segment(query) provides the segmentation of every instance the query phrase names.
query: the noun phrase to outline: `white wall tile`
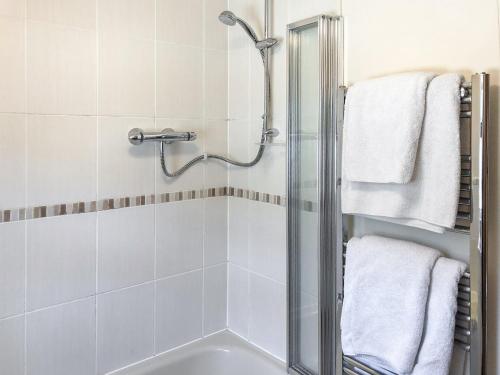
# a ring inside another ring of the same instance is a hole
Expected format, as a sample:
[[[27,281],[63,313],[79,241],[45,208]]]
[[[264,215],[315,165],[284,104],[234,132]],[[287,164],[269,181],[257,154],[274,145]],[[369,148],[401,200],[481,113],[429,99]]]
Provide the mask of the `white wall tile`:
[[[221,12],[228,9],[227,0],[205,0],[205,34],[206,42],[205,44],[206,48],[223,50],[227,50],[227,41],[228,37],[227,32],[228,28],[223,23],[219,21],[218,17]]]
[[[192,200],[158,205],[156,209],[157,266],[157,277],[160,278],[201,268],[203,264],[203,209],[204,205],[202,200]]]
[[[286,288],[284,284],[280,284],[252,273],[250,273],[250,279],[249,340],[283,360],[286,356]]]
[[[96,200],[97,195],[96,191],[97,167],[97,121],[96,117],[38,116],[30,115],[27,120],[28,174],[28,183],[27,194],[29,206],[46,205],[71,202]]]
[[[205,69],[206,73],[205,82],[205,116],[209,119],[227,119],[228,85],[227,86],[228,63],[227,51],[214,50],[205,50],[206,61],[206,65]]]
[[[286,144],[274,145],[276,146],[267,147],[261,160],[256,166],[248,171],[249,179],[248,188],[252,190],[264,192],[271,194],[286,195]],[[282,134],[274,140],[277,142],[285,142],[286,134]],[[252,152],[257,153],[257,146],[253,144],[250,148]],[[261,131],[259,126],[258,134]],[[255,134],[253,137],[258,138]]]
[[[98,292],[104,292],[153,280],[154,275],[155,242],[154,211],[154,205],[99,212],[98,228]]]
[[[174,0],[157,0],[157,36],[158,40],[179,44],[201,47],[203,40],[203,0],[186,0],[182,1]]]
[[[101,35],[99,41],[99,113],[103,115],[126,115],[153,116],[155,111],[155,49],[153,40],[134,39]]]
[[[194,118],[198,119],[202,117],[203,107],[203,58],[203,50],[195,47],[179,45],[175,45],[163,42],[157,42],[157,113],[159,116],[179,119],[186,118]]]
[[[77,28],[95,30],[96,26],[96,2],[85,0],[27,0],[27,19],[49,23],[64,25]]]
[[[0,373],[8,375],[24,375],[25,359],[25,323],[24,316],[0,320]]]
[[[249,227],[249,261],[248,268],[255,272],[273,279],[282,283],[286,282],[286,211],[284,207],[258,202],[251,201],[249,204],[249,213],[248,217]]]
[[[26,147],[25,142],[26,130],[25,115],[18,115],[0,114],[0,169],[4,177],[0,186],[0,209],[9,209],[25,207],[26,163],[25,153]]]
[[[228,53],[228,110],[229,118],[239,120],[248,119],[250,112],[250,100],[249,93],[250,87],[249,76],[250,72],[249,53],[250,52],[249,48],[239,48],[235,49],[230,49]]]
[[[248,236],[249,223],[248,219],[249,215],[249,202],[245,199],[230,197],[232,198],[228,198],[228,258],[230,262],[245,268],[248,266],[249,237]]]
[[[157,170],[155,164],[155,144],[144,144],[140,146],[131,145],[127,140],[129,130],[133,128],[154,129],[154,120],[150,118],[101,117],[99,117],[98,122],[99,133],[98,140],[99,144],[98,191],[98,199],[128,196],[135,196],[154,193],[155,189],[155,174]]]
[[[156,130],[162,130],[166,128],[170,128],[176,131],[194,131],[198,134],[196,141],[182,142],[177,142],[167,145],[165,150],[167,168],[171,173],[178,170],[194,158],[203,154],[205,138],[202,120],[183,120],[159,118],[156,121]],[[166,177],[163,172],[158,162],[156,170],[157,176],[157,185],[156,189],[158,193],[190,190],[203,188],[204,184],[204,176],[205,162],[198,163],[190,168],[180,176],[175,178]]]
[[[28,222],[27,233],[27,301],[28,311],[89,296],[95,294],[96,266],[96,214],[73,215],[34,220]]]
[[[97,62],[96,35],[95,31],[87,30],[35,21],[28,21],[27,76],[28,84],[27,101],[29,113],[42,114],[59,114],[92,115],[97,113]]]
[[[273,127],[280,129],[282,140],[284,140],[286,136],[286,127],[287,105],[288,98],[287,97],[287,78],[288,80],[287,70],[282,67],[286,67],[287,56],[286,41],[283,37],[277,46],[273,47],[271,56],[272,62],[271,68],[272,104],[272,117]]]
[[[205,216],[204,241],[204,265],[207,266],[219,264],[227,261],[227,246],[228,224],[227,217],[228,212],[227,197],[218,197],[214,198],[205,199]]]
[[[95,330],[95,297],[38,311],[28,314],[27,319],[27,375],[89,375],[95,372],[96,337]]]
[[[247,268],[284,284],[286,271],[285,222],[285,210],[281,207],[235,198],[229,198],[228,221],[228,250],[230,263],[228,292],[229,328],[283,359],[285,354],[285,333],[280,324],[286,321],[284,300],[278,305],[272,299],[284,295],[284,285],[250,273]],[[229,28],[228,109],[230,121],[228,125],[228,154],[250,160],[257,154],[262,125],[264,80],[262,62],[247,36],[237,28]],[[229,167],[229,185],[274,194],[285,195],[286,167],[285,148],[275,147],[266,149],[261,161],[254,167],[248,170]],[[272,77],[272,125],[282,131],[281,139],[284,140],[286,129],[286,98],[285,39],[289,1],[278,0],[273,3],[273,36],[279,39],[279,45],[272,49],[273,66]],[[256,5],[246,0],[229,0],[229,8],[255,26],[258,35],[262,35],[264,4]],[[255,300],[263,300],[265,311],[257,309]],[[270,314],[274,324],[265,320],[265,314]],[[251,277],[251,295],[247,294]],[[313,5],[318,8],[316,0]]]
[[[29,206],[45,205],[83,201],[91,201],[96,199],[97,157],[97,121],[95,117],[40,116],[30,115],[27,120],[28,170],[27,174],[28,180],[27,194]]]
[[[127,39],[131,38],[153,40],[155,33],[155,0],[98,0],[98,19],[99,31],[101,34],[112,35],[117,38],[123,38]]]
[[[206,120],[205,123],[204,137],[205,141],[205,151],[209,153],[213,153],[221,155],[227,155],[228,146],[227,141],[227,125],[228,121],[225,119],[221,119],[219,120]],[[227,168],[227,165],[220,161],[216,161],[222,166]],[[223,175],[225,173],[220,173]]]
[[[26,93],[25,78],[26,68],[25,59],[26,55],[25,30],[25,20],[21,18],[0,18],[0,77],[2,84],[0,87],[0,111],[5,112],[14,112],[21,113],[25,112]],[[10,3],[10,1],[3,1],[0,7],[6,3]],[[15,15],[16,13],[14,9],[10,9]],[[8,9],[3,10],[8,11]]]
[[[202,336],[202,289],[203,285],[202,274],[202,270],[193,272],[161,280],[157,282],[156,304],[156,353],[165,351],[194,340]]]
[[[249,146],[251,142],[260,142],[260,137],[250,140],[249,135],[249,121],[234,121],[230,120],[228,123],[228,153],[230,157],[237,160],[248,161],[252,160],[257,155],[249,153]],[[229,180],[229,185],[235,187],[246,188],[248,184],[249,169],[235,166],[228,166],[229,172],[228,178]]]
[[[249,275],[248,271],[242,268],[235,266],[230,263],[228,267],[228,325],[229,329],[245,338],[248,338],[249,330],[249,310],[250,306],[249,299]]]
[[[100,295],[97,298],[97,361],[98,374],[103,374],[122,367],[153,355],[154,325],[154,283],[150,283]]]
[[[25,222],[18,222],[16,223],[8,223],[0,224],[0,318],[24,313],[25,295]]]
[[[227,133],[227,121],[223,120],[206,120],[205,125],[205,152],[209,153],[213,153],[218,155],[227,156],[227,146],[228,142]],[[205,163],[205,187],[227,186],[228,182],[228,164],[219,160],[209,159]]]
[[[205,269],[204,274],[204,328],[204,336],[226,328],[227,324],[227,264],[223,264]]]
[[[261,56],[257,49],[251,49],[249,54],[250,74],[250,120],[262,123],[261,118],[264,113],[264,91],[265,87],[264,78],[264,67]]]

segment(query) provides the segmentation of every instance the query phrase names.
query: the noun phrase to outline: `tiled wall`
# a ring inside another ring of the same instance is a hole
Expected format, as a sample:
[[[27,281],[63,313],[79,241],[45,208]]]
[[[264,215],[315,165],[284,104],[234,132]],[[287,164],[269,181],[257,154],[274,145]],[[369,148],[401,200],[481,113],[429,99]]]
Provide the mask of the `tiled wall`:
[[[171,169],[204,151],[226,153],[227,140],[227,29],[217,21],[217,14],[228,6],[224,0],[0,0],[0,213],[0,289],[0,374],[75,375],[101,374],[167,350],[226,327],[226,264],[227,200],[226,196],[188,200],[162,193],[227,186],[227,167],[215,162],[202,163],[178,179],[166,179],[161,173],[153,145],[130,146],[126,138],[128,130],[134,127],[198,131],[198,141],[168,148]]]
[[[228,250],[229,255],[228,282],[228,323],[230,329],[256,345],[282,359],[286,359],[286,213],[284,207],[267,205],[262,203],[229,197]],[[337,1],[329,0],[273,0],[272,36],[279,39],[280,45],[272,49],[272,76],[273,126],[280,130],[281,135],[275,139],[275,145],[267,147],[263,158],[256,167],[245,170],[230,167],[229,176],[229,185],[285,196],[286,176],[286,40],[286,24],[322,13],[331,13],[335,11]],[[229,29],[229,52],[228,145],[229,153],[242,159],[252,159],[257,151],[263,110],[263,71],[262,62],[254,47],[239,27]],[[229,0],[229,8],[256,28],[258,35],[263,36],[264,1],[240,0]]]

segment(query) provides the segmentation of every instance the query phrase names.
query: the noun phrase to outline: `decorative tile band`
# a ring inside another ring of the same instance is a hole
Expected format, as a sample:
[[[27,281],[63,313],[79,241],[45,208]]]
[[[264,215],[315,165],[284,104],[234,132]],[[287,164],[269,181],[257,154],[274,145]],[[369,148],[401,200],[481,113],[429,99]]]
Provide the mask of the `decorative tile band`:
[[[274,205],[285,206],[286,204],[286,198],[280,195],[276,195],[240,188],[228,187],[227,196],[246,199],[265,203],[269,203]]]
[[[260,202],[283,206],[286,204],[286,200],[283,196],[232,187],[212,187],[204,189],[155,194],[113,198],[87,202],[78,202],[39,206],[26,208],[0,210],[0,223],[11,222],[59,216],[88,213],[155,204],[159,204],[206,198],[230,196],[242,198]]]

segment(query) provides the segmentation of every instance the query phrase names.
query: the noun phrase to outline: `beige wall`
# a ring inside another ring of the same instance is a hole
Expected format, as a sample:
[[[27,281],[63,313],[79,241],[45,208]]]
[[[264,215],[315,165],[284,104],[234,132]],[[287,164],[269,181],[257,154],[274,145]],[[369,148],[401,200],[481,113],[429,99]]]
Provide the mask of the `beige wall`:
[[[499,174],[500,156],[498,151],[499,141],[499,116],[498,111],[500,75],[499,24],[497,0],[436,0],[382,0],[378,1],[356,0],[343,0],[341,12],[345,18],[345,75],[347,83],[389,73],[411,70],[456,71],[463,73],[467,77],[476,72],[486,71],[492,75],[490,150],[490,252],[489,265],[490,278],[489,323],[489,374],[498,374],[500,370],[498,358],[500,352],[498,319],[500,282],[497,271],[500,265],[499,246]]]

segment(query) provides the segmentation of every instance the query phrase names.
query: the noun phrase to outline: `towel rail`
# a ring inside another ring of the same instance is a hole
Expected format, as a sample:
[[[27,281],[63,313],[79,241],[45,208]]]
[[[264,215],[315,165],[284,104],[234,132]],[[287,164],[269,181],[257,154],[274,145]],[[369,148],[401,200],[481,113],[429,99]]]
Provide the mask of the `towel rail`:
[[[460,113],[462,153],[461,158],[461,174],[460,195],[455,230],[469,237],[470,249],[469,271],[464,274],[459,283],[457,301],[457,309],[455,329],[455,344],[470,354],[470,374],[485,375],[487,322],[486,317],[487,283],[486,265],[487,261],[487,242],[486,189],[488,176],[487,163],[487,138],[489,75],[485,73],[473,74],[471,82],[464,82],[460,88],[461,108]],[[343,298],[343,278],[345,267],[345,253],[348,237],[346,215],[340,213],[338,217],[340,222],[337,232],[337,268],[337,302],[337,352],[343,367],[336,374],[359,375],[380,375],[382,374],[355,358],[343,355],[340,338],[340,320]],[[341,154],[341,142],[337,146],[337,159]],[[338,134],[341,134],[342,120],[340,118]],[[340,199],[336,204],[340,208]],[[474,295],[474,303],[470,302]]]

